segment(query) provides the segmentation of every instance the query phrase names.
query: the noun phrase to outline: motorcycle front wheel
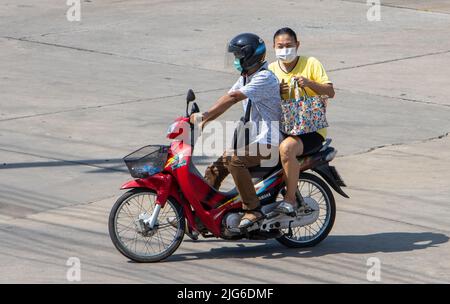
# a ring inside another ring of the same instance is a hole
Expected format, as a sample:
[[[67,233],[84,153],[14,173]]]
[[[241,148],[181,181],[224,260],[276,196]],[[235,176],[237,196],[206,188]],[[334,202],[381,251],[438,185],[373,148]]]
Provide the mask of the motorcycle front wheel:
[[[109,232],[112,242],[119,252],[128,258],[136,262],[158,262],[172,255],[182,242],[185,231],[185,220],[181,205],[174,199],[169,197],[165,205],[160,211],[155,226],[151,229],[142,225],[142,219],[150,218],[156,205],[156,192],[148,189],[132,189],[121,196],[114,205],[110,213],[109,220]]]
[[[313,201],[313,205],[318,209],[319,214],[315,222],[306,226],[295,227],[291,229],[292,234],[289,234],[289,229],[283,229],[282,231],[283,235],[276,240],[287,247],[296,248],[302,248],[315,246],[327,237],[333,226],[335,218],[336,209],[334,196],[329,187],[322,179],[315,175],[302,172],[299,177],[298,184],[298,190],[305,201],[309,202]],[[300,206],[300,203],[297,198],[297,202]]]

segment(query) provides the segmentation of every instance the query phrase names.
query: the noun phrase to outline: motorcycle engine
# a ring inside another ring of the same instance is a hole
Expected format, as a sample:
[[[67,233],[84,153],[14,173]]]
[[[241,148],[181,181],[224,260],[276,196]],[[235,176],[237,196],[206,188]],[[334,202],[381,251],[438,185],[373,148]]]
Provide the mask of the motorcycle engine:
[[[223,219],[224,231],[227,234],[231,236],[232,235],[240,234],[240,230],[238,227],[240,223],[240,221],[243,215],[243,213],[233,213],[229,212],[231,213],[226,214]]]

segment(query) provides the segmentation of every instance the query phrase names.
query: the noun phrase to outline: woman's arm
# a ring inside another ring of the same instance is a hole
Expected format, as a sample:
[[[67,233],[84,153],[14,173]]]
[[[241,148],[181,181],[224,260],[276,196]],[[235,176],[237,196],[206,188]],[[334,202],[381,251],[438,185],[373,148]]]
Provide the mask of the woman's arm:
[[[308,87],[319,95],[327,95],[329,98],[333,98],[335,96],[335,92],[332,83],[329,83],[321,84],[304,77],[300,76],[301,77],[296,77],[296,79],[300,87]]]

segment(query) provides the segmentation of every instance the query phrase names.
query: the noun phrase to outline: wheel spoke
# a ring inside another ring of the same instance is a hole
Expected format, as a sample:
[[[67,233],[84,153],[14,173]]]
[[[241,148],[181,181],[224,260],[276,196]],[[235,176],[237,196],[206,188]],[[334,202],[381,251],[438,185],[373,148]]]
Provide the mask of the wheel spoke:
[[[169,250],[176,243],[178,232],[180,228],[179,223],[181,219],[171,202],[167,201],[158,216],[157,221],[158,225],[155,226],[153,231],[151,230],[144,234],[136,229],[136,221],[142,213],[152,214],[154,209],[156,194],[150,194],[146,192],[134,194],[124,201],[117,211],[115,219],[115,232],[119,241],[126,250],[131,252],[136,255],[148,257],[159,255]],[[174,227],[169,223],[166,223],[166,218],[175,217],[178,228]]]
[[[298,191],[308,205],[308,200],[312,200],[319,206],[314,207],[310,206],[315,210],[312,212],[318,212],[316,221],[306,226],[296,227],[292,228],[292,236],[288,237],[286,234],[287,238],[300,243],[305,242],[303,243],[310,242],[322,234],[328,225],[329,220],[330,204],[329,199],[327,194],[320,184],[309,178],[300,179],[298,183]],[[287,234],[288,229],[283,229],[283,233]]]
[[[120,234],[124,232],[125,231],[129,231],[135,229],[135,227],[127,226],[126,227],[119,231],[118,229],[118,234]]]

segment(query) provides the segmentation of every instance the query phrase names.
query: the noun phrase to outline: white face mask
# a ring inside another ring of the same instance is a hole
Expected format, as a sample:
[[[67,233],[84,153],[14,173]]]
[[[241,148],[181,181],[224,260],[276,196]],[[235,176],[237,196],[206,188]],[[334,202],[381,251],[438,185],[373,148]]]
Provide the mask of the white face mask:
[[[276,58],[280,60],[285,63],[287,63],[291,62],[296,59],[297,55],[297,50],[294,46],[293,48],[287,48],[277,49],[275,50],[276,56]]]

